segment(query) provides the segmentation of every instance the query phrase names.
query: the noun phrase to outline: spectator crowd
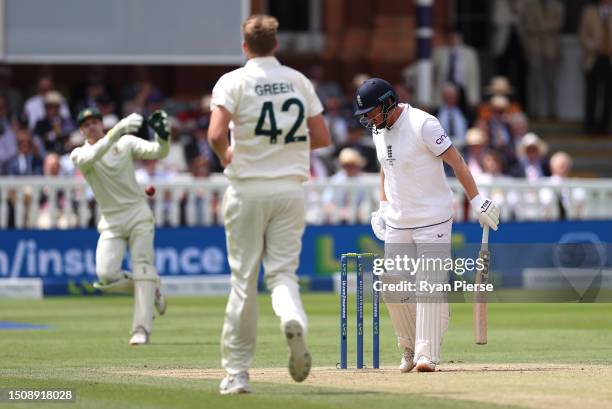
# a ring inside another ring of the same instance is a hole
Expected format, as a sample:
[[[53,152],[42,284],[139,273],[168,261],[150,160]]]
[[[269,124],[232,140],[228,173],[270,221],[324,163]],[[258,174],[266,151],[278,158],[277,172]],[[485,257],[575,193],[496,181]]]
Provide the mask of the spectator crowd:
[[[449,28],[441,35],[432,55],[433,73],[431,105],[419,104],[414,97],[415,79],[410,67],[403,72],[404,81],[393,84],[400,102],[412,104],[436,116],[456,146],[463,154],[478,182],[518,177],[533,181],[551,176],[557,181],[570,175],[572,160],[565,152],[556,153],[556,166],[551,166],[547,144],[531,129],[530,118],[556,118],[557,63],[561,57],[559,35],[565,18],[563,4],[558,0],[495,0],[493,7],[492,53],[496,68],[483,89],[478,52],[466,44],[458,28]],[[24,101],[22,91],[11,86],[11,68],[3,65],[0,69],[0,175],[40,175],[79,176],[68,156],[73,148],[84,143],[84,138],[76,126],[74,118],[81,109],[95,106],[102,112],[104,128],[109,130],[123,116],[135,111],[145,116],[162,107],[172,116],[172,145],[168,157],[161,161],[142,163],[137,172],[138,180],[145,184],[152,180],[171,181],[182,176],[205,178],[223,170],[207,139],[210,110],[210,95],[204,95],[199,102],[183,102],[165,97],[155,84],[142,75],[140,80],[125,84],[119,89],[113,88],[96,68],[87,82],[71,92],[68,98],[60,92],[50,75],[42,75],[37,82],[36,93]],[[331,183],[348,181],[365,173],[377,173],[379,166],[371,137],[352,114],[352,99],[355,90],[370,74],[362,73],[355,76],[349,89],[343,89],[340,84],[327,78],[323,67],[315,64],[308,74],[325,108],[325,117],[332,139],[332,145],[312,152],[311,175],[313,179],[329,179]],[[578,34],[585,50],[586,112],[585,124],[588,132],[608,132],[612,95],[612,0],[602,0],[584,9]],[[330,191],[322,194],[326,209],[341,205],[347,199]],[[147,139],[152,138],[152,131],[144,125],[138,136]]]

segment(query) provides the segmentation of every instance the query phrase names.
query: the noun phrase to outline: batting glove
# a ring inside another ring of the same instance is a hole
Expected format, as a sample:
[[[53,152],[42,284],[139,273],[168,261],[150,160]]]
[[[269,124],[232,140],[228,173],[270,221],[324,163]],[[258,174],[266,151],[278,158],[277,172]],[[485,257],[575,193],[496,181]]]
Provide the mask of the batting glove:
[[[108,135],[111,139],[116,140],[122,136],[128,134],[134,134],[138,131],[141,126],[143,122],[143,117],[137,113],[133,113],[128,116],[124,118],[115,125],[108,133]]]
[[[165,141],[167,141],[170,135],[170,125],[168,120],[168,116],[166,112],[162,110],[156,111],[148,117],[148,121],[149,125],[156,133],[159,137]]]
[[[385,209],[389,206],[389,202],[385,201],[381,201],[380,204],[379,209],[371,214],[371,223],[372,229],[375,235],[379,240],[384,241],[385,239],[386,222],[385,217]]]
[[[498,229],[500,210],[491,200],[487,198],[482,198],[478,193],[471,201],[471,205],[477,214],[478,219],[481,227],[488,226],[495,231],[499,230]]]

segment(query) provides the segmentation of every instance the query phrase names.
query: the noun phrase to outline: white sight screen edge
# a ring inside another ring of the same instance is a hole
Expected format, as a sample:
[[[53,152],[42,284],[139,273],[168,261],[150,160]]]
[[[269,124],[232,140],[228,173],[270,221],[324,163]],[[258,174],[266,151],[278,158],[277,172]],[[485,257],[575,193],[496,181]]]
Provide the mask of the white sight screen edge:
[[[249,13],[249,0],[218,1],[214,0],[53,0],[4,0],[4,60],[15,63],[30,63],[171,64],[238,64],[244,61],[241,51],[240,25]]]

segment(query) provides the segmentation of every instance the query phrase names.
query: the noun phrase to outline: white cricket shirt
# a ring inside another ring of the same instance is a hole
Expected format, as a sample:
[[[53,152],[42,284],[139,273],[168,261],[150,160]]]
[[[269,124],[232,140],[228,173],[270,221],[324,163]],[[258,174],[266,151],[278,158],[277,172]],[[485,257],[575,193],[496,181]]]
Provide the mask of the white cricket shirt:
[[[445,175],[442,160],[439,156],[452,146],[451,141],[436,118],[423,111],[406,104],[399,104],[403,111],[391,129],[384,129],[373,135],[378,157],[384,172],[385,180],[384,190],[390,205],[384,214],[388,225],[397,228],[411,228],[428,226],[446,221],[451,218],[452,194]]]
[[[297,177],[304,181],[308,179],[310,164],[309,159],[310,143],[306,120],[322,112],[323,108],[310,81],[301,73],[291,68],[281,65],[275,57],[260,57],[249,59],[245,66],[225,74],[218,81],[213,90],[211,108],[222,106],[232,114],[231,130],[233,154],[232,161],[223,173],[231,180],[253,178],[268,179],[288,177]]]
[[[132,135],[124,135],[115,142],[108,135],[99,140],[93,145],[86,142],[83,146],[75,148],[70,155],[73,162],[78,167],[91,188],[102,214],[108,221],[134,209],[138,205],[147,203],[143,190],[136,181],[134,169],[134,159],[153,160],[160,159],[168,155],[169,143],[159,138],[155,142],[147,141]]]

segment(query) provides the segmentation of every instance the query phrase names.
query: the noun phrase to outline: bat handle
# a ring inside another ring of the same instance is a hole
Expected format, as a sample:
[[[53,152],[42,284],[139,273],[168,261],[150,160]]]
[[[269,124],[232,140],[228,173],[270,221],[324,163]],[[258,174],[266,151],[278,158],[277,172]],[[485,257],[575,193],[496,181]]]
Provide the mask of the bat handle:
[[[482,240],[482,244],[488,244],[489,238],[489,227],[488,225],[484,225],[483,229]]]

